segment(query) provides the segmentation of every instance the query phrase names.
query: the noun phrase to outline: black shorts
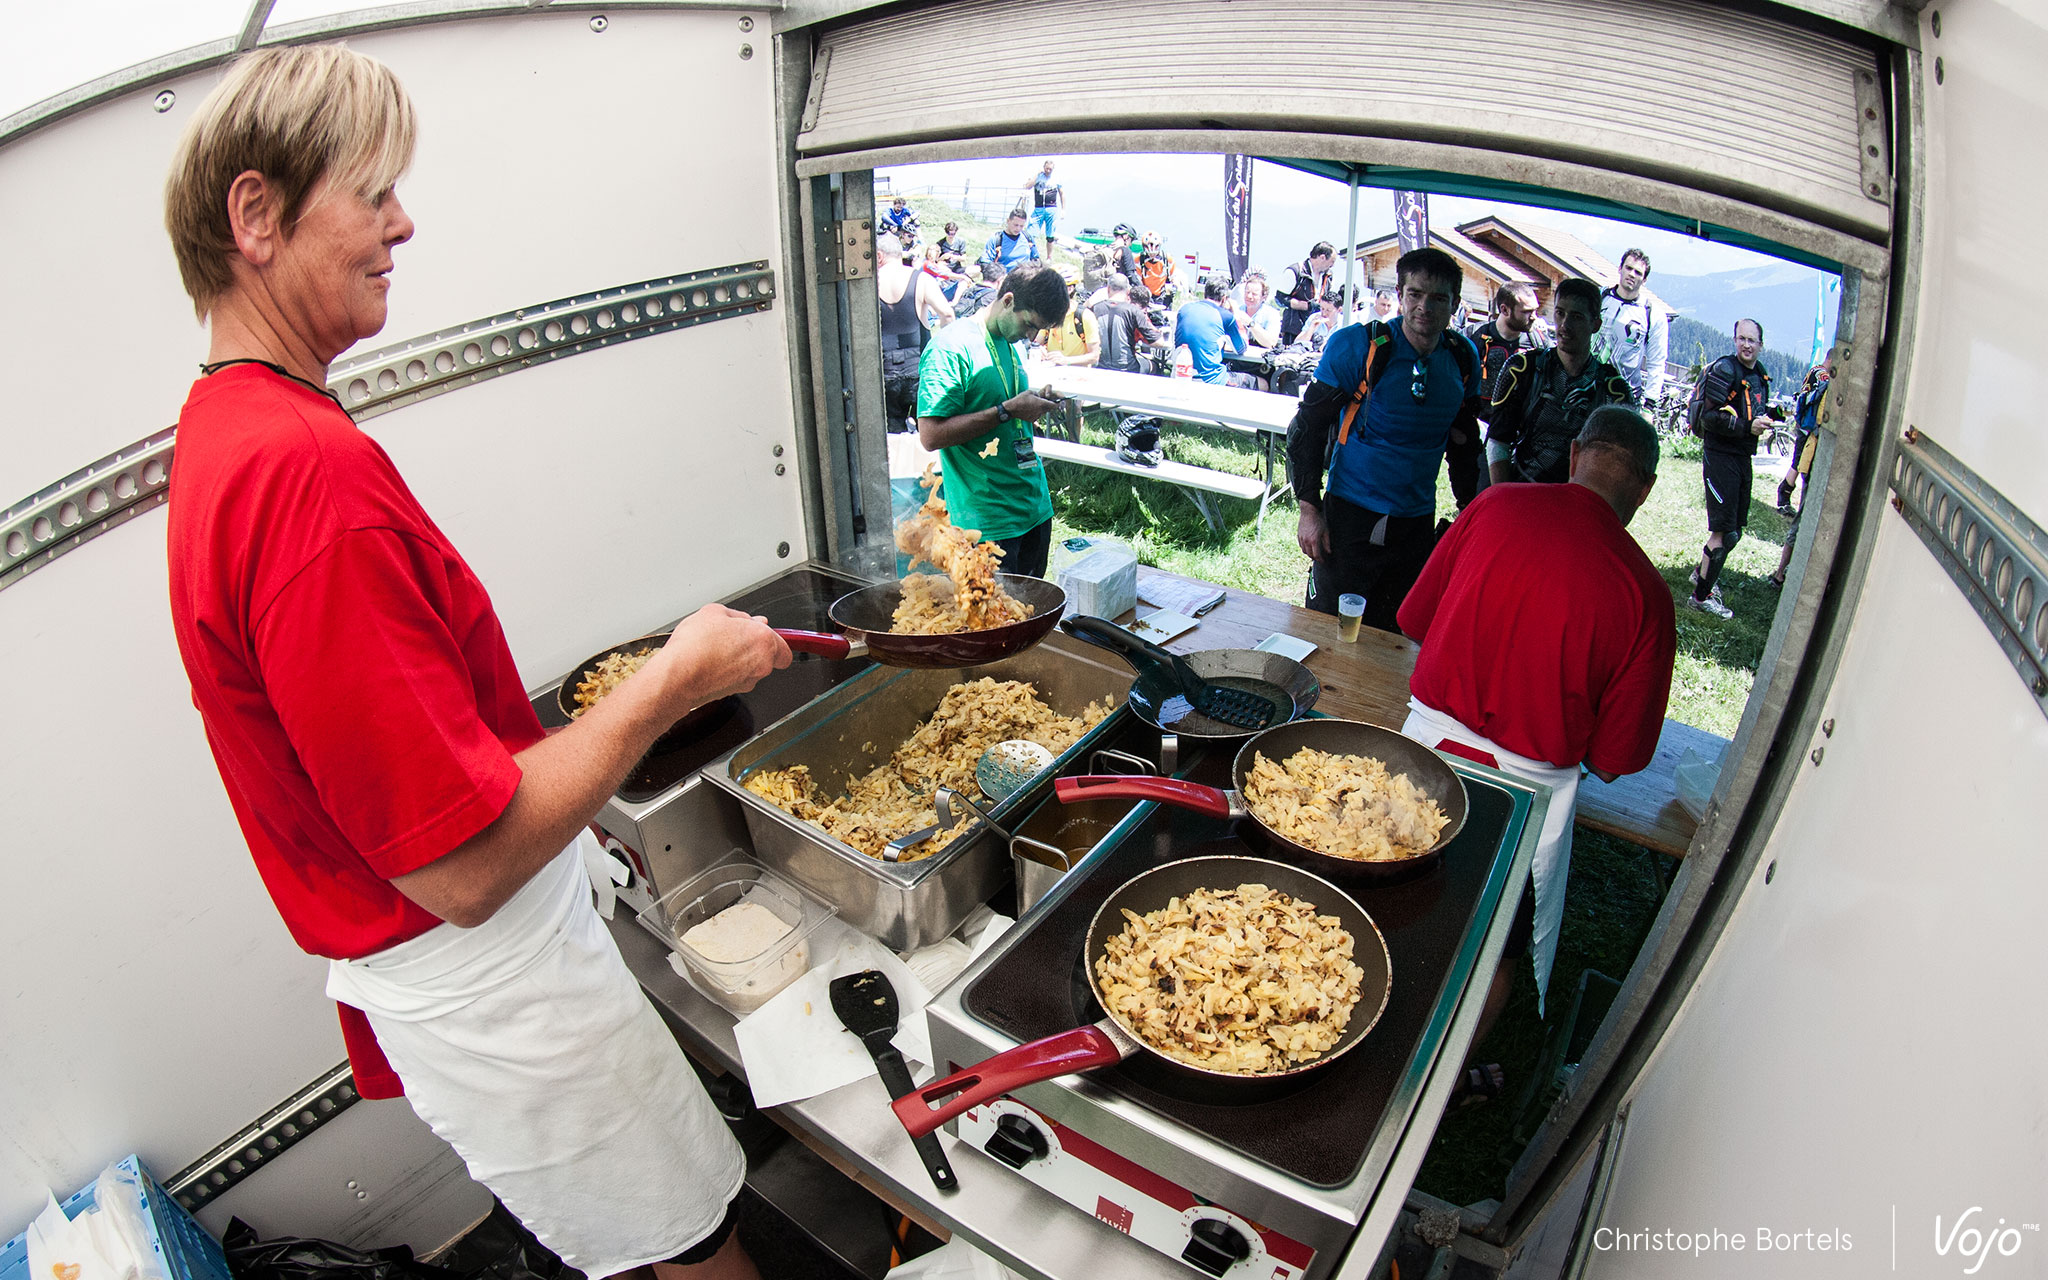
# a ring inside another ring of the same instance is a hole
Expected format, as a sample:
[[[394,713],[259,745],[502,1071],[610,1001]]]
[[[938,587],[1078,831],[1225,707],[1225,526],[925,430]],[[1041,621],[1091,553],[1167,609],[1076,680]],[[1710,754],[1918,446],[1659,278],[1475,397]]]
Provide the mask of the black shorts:
[[[1358,594],[1366,599],[1363,625],[1398,634],[1396,612],[1427,561],[1435,543],[1434,514],[1411,517],[1386,516],[1326,493],[1322,506],[1331,549],[1328,560],[1312,563],[1308,581],[1307,608],[1335,615],[1340,594]]]
[[[997,544],[1005,553],[999,568],[1001,573],[1011,573],[1042,578],[1048,565],[1052,521],[1048,519],[1035,528],[1013,538],[997,540]]]
[[[667,1261],[669,1265],[686,1266],[700,1265],[711,1260],[725,1244],[734,1231],[737,1220],[737,1196],[731,1201],[721,1222],[696,1243]]]
[[[1703,475],[1709,532],[1736,533],[1746,526],[1751,498],[1753,475],[1752,459],[1746,455],[1708,449],[1702,452]]]

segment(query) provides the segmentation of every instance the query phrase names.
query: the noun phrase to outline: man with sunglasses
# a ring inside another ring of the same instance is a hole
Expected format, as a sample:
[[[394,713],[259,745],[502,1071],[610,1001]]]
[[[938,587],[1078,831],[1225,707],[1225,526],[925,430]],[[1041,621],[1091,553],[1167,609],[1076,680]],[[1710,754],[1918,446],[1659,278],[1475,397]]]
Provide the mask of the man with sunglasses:
[[[1401,294],[1397,321],[1345,325],[1328,338],[1314,380],[1289,430],[1289,470],[1300,507],[1298,543],[1311,560],[1307,606],[1334,614],[1340,593],[1365,596],[1364,624],[1397,633],[1396,612],[1434,546],[1435,486],[1451,431],[1476,432],[1476,406],[1482,393],[1479,355],[1468,338],[1448,327],[1463,276],[1455,260],[1438,248],[1422,247],[1403,255],[1395,265]]]

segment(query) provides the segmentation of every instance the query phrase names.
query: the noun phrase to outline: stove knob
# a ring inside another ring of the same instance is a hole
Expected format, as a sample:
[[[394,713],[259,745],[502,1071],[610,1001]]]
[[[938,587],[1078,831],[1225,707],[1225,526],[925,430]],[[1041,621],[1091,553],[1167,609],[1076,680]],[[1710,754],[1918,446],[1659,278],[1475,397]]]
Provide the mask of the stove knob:
[[[1008,1113],[999,1119],[995,1133],[984,1143],[984,1151],[1014,1169],[1020,1169],[1028,1162],[1046,1157],[1050,1151],[1048,1141],[1038,1127],[1022,1116]]]
[[[1191,1237],[1181,1256],[1184,1261],[1211,1276],[1222,1276],[1237,1262],[1249,1256],[1251,1251],[1250,1244],[1239,1230],[1228,1222],[1212,1218],[1196,1220],[1191,1229]]]

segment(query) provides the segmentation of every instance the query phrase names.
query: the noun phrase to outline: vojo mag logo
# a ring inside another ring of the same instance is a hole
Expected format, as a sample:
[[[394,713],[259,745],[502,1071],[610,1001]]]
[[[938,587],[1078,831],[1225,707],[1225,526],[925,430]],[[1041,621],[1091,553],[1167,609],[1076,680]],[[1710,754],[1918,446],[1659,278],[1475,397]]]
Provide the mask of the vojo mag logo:
[[[1989,1219],[1981,1205],[1974,1205],[1951,1219],[1937,1213],[1934,1218],[1934,1242],[1937,1255],[1964,1263],[1962,1275],[1975,1276],[1992,1257],[2011,1258],[2020,1252],[2027,1235],[2040,1232],[2042,1226],[2037,1222],[2013,1223],[2004,1218]]]

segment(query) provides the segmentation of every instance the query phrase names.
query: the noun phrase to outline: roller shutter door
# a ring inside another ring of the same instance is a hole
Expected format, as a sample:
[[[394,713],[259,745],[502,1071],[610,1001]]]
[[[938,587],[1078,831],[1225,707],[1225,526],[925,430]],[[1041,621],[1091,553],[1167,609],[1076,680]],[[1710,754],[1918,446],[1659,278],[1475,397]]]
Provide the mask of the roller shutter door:
[[[1889,124],[1878,89],[1888,80],[1875,49],[1750,11],[1647,0],[1408,0],[1401,4],[1290,0],[1194,3],[1180,0],[964,0],[856,23],[822,35],[798,149],[810,159],[947,141],[1098,131],[1216,130],[1308,132],[1430,143],[1567,162],[1706,191],[1881,245],[1890,230]]]

